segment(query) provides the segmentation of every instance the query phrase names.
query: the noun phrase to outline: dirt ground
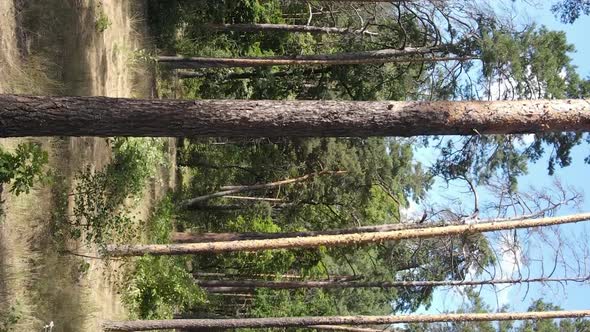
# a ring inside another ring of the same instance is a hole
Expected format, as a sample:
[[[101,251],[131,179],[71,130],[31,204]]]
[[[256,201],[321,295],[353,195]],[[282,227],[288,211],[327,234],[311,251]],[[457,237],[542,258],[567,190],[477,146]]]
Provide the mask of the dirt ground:
[[[70,331],[100,331],[100,322],[105,319],[119,319],[127,317],[114,284],[122,267],[114,261],[106,265],[102,260],[59,254],[51,244],[48,224],[55,209],[55,184],[37,184],[31,193],[15,197],[5,190],[2,194],[4,217],[0,224],[0,312],[14,306],[21,317],[14,331],[43,331],[43,326],[51,321],[55,324],[53,332]],[[60,71],[60,93],[71,95],[90,95],[120,97],[146,97],[149,93],[149,87],[146,79],[138,79],[143,74],[134,64],[134,51],[146,47],[143,37],[145,29],[138,13],[139,0],[68,0],[63,7],[65,19],[60,21],[60,28],[67,32],[59,40],[55,40],[63,50],[60,59],[54,59],[54,64]],[[36,93],[39,87],[29,79],[27,58],[31,51],[25,41],[19,39],[19,0],[1,0],[0,5],[0,93]],[[63,185],[68,189],[76,172],[87,166],[101,170],[111,159],[111,149],[107,140],[100,138],[35,138],[50,154],[49,169],[54,170],[63,176]],[[148,217],[154,204],[174,185],[173,165],[168,166],[148,185],[143,198],[136,206],[135,211],[140,220]],[[0,140],[1,147],[9,151],[29,138]],[[96,256],[96,249],[82,246],[78,243],[71,243],[72,250],[90,256]],[[97,29],[97,18],[101,16],[107,18],[110,25],[102,32]],[[171,147],[169,160],[174,161],[175,150]],[[32,33],[43,34],[42,29]],[[176,146],[172,140],[168,146]]]

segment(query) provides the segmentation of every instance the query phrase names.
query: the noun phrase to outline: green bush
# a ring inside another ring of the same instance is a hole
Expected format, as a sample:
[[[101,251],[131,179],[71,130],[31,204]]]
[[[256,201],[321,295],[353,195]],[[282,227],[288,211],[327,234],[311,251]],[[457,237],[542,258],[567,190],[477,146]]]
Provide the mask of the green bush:
[[[146,232],[148,243],[169,243],[170,233],[173,229],[174,206],[171,197],[167,196],[158,203],[151,217],[146,224]]]
[[[123,302],[131,313],[141,319],[170,319],[175,312],[182,312],[205,302],[205,296],[203,292],[195,283],[191,274],[187,271],[182,258],[174,257],[162,257],[144,256],[137,261],[135,271],[129,275],[126,283],[127,287],[123,293]]]
[[[43,151],[40,145],[35,143],[24,143],[17,146],[15,153],[10,153],[0,150],[0,187],[4,184],[12,183],[10,191],[16,195],[23,193],[29,193],[35,181],[40,181],[45,179],[43,172],[44,167],[48,161],[48,155],[46,151]]]
[[[70,223],[74,226],[71,230],[71,237],[80,238],[85,230],[86,241],[102,245],[108,241],[112,241],[116,239],[128,240],[136,235],[134,217],[130,215],[126,200],[140,198],[149,178],[154,176],[159,166],[165,163],[162,140],[153,138],[116,138],[113,145],[113,161],[103,171],[94,171],[89,167],[76,176],[76,185],[74,191],[74,215]]]

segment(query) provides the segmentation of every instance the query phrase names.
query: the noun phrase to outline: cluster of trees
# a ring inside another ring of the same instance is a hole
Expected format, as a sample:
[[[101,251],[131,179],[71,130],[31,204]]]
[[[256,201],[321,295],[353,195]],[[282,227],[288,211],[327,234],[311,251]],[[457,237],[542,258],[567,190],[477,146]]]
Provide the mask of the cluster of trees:
[[[296,328],[338,330],[336,325],[410,323],[406,331],[530,331],[541,327],[549,331],[583,331],[589,311],[566,312],[537,301],[528,313],[487,313],[480,299],[470,293],[473,305],[465,310],[479,315],[396,316],[430,304],[436,286],[476,286],[541,282],[586,282],[586,275],[567,278],[544,276],[511,279],[483,278],[497,263],[496,244],[481,232],[560,224],[588,220],[588,214],[551,218],[561,206],[578,201],[578,195],[563,190],[560,196],[519,194],[516,179],[527,171],[527,163],[541,158],[549,145],[549,170],[571,163],[570,149],[588,139],[582,132],[590,131],[589,104],[583,99],[590,91],[590,83],[579,76],[567,53],[574,50],[562,33],[535,26],[520,27],[484,8],[453,0],[429,1],[356,2],[253,0],[220,1],[170,0],[148,2],[149,24],[163,56],[158,56],[160,94],[189,100],[145,100],[69,97],[0,96],[0,136],[49,135],[144,136],[178,136],[178,184],[172,216],[163,227],[176,232],[153,240],[163,244],[110,246],[106,252],[118,257],[143,254],[196,256],[143,258],[140,265],[158,280],[153,283],[142,275],[135,299],[139,318],[190,318],[185,320],[110,322],[104,328],[123,331],[165,328]],[[410,218],[404,214],[412,202],[421,202],[435,178],[466,183],[474,200],[472,211],[426,208],[421,217]],[[570,22],[587,9],[583,2],[565,1],[554,8]],[[485,210],[477,192],[482,186],[501,188],[500,202],[493,202],[491,211]],[[425,145],[440,154],[435,164],[429,168],[415,161],[414,148]],[[576,318],[570,321],[493,325],[489,320]],[[197,284],[207,297],[198,301],[186,290],[196,292]],[[156,311],[164,302],[172,308],[162,317]],[[525,143],[522,133],[535,134],[531,143]],[[353,318],[349,315],[384,315]],[[170,274],[170,285],[161,276]]]

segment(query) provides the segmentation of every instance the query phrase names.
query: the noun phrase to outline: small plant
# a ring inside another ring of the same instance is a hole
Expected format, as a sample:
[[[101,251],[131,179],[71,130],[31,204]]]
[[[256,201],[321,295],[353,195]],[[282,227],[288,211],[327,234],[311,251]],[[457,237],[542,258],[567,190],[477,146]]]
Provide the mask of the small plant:
[[[22,314],[18,307],[18,302],[17,305],[13,305],[8,308],[5,312],[0,311],[0,332],[5,332],[14,331],[13,327],[21,320]]]
[[[47,179],[43,173],[43,169],[48,161],[48,156],[47,152],[43,150],[39,144],[33,143],[24,143],[17,146],[15,153],[10,153],[0,150],[0,185],[5,184],[12,183],[10,191],[16,195],[23,193],[29,193],[35,181]]]
[[[165,159],[162,140],[150,138],[117,138],[113,143],[113,161],[103,171],[94,171],[90,167],[76,175],[76,185],[73,192],[74,200],[73,219],[68,222],[73,226],[69,230],[69,236],[78,239],[84,235],[87,242],[102,246],[107,242],[111,242],[115,240],[129,240],[136,236],[136,223],[134,217],[130,213],[127,200],[140,198],[148,179],[155,175],[158,166],[165,164]]]
[[[109,18],[104,11],[102,2],[100,2],[97,7],[97,18],[95,22],[95,26],[97,31],[101,33],[105,32],[112,24],[112,23]]]

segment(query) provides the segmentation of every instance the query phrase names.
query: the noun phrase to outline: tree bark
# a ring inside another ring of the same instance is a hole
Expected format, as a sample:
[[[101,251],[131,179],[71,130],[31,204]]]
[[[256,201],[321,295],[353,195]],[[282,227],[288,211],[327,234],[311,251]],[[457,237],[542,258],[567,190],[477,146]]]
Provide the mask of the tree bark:
[[[406,223],[402,224],[398,223],[396,224],[388,224],[364,226],[342,229],[315,231],[285,232],[283,233],[263,233],[255,232],[233,233],[203,233],[181,232],[173,232],[171,235],[171,242],[176,243],[191,243],[214,242],[262,239],[274,239],[296,237],[304,237],[326,235],[336,235],[360,233],[382,232],[406,229],[416,229],[447,226],[450,224],[422,224]]]
[[[359,102],[337,101],[266,101],[202,100],[189,101],[173,100],[144,100],[98,97],[36,97],[16,95],[0,95],[0,137],[39,136],[162,136],[185,137],[205,136],[226,137],[246,136],[253,137],[341,137],[443,135],[500,134],[575,131],[590,131],[590,106],[586,100],[553,100],[466,102]]]
[[[230,211],[243,210],[248,208],[248,206],[241,204],[231,204],[215,205],[201,204],[197,204],[193,206],[192,205],[191,210],[200,211],[206,211],[219,212]]]
[[[196,278],[252,278],[275,279],[279,278],[282,279],[303,279],[304,276],[293,274],[234,274],[221,273],[211,272],[193,272],[193,276]],[[359,280],[362,276],[342,275],[333,275],[327,280],[338,280],[342,281],[349,280]]]
[[[220,31],[256,32],[267,32],[271,31],[282,32],[297,32],[310,33],[333,34],[357,34],[378,35],[378,33],[368,31],[361,29],[352,30],[347,28],[329,27],[324,27],[305,25],[274,24],[273,24],[207,24],[204,26],[208,29]]]
[[[229,186],[221,187],[221,191],[201,196],[186,200],[181,203],[181,206],[189,209],[194,206],[198,206],[202,202],[213,198],[220,197],[242,192],[249,191],[275,188],[283,185],[297,183],[306,181],[321,175],[342,175],[348,173],[345,171],[323,171],[309,174],[295,178],[282,180],[268,183],[251,185]]]
[[[480,280],[449,280],[435,281],[431,280],[419,281],[350,281],[328,280],[305,281],[289,280],[195,280],[199,286],[207,289],[220,287],[227,288],[231,288],[235,291],[248,290],[259,288],[282,289],[321,288],[325,289],[356,288],[392,288],[413,287],[472,286],[532,283],[565,282],[584,282],[590,280],[589,276],[583,277],[553,278],[502,279]]]
[[[578,222],[590,219],[590,213],[585,213],[559,217],[555,217],[526,220],[518,220],[495,223],[496,222],[475,224],[461,225],[372,233],[360,233],[340,235],[327,235],[304,237],[286,238],[266,240],[252,240],[200,243],[176,244],[128,245],[109,245],[106,250],[107,254],[113,256],[142,256],[146,254],[159,255],[181,255],[208,252],[214,253],[242,251],[259,251],[273,249],[282,249],[303,248],[325,246],[341,246],[354,245],[411,239],[428,238],[446,236],[462,235],[503,230],[557,225]]]
[[[317,68],[311,68],[303,70],[297,72],[287,71],[282,71],[266,73],[255,72],[251,72],[231,73],[222,77],[227,80],[238,79],[255,79],[267,77],[275,77],[273,78],[286,77],[296,75],[301,75],[307,77],[319,74],[329,73],[333,68],[328,66],[329,67]],[[177,74],[179,78],[202,78],[207,79],[220,78],[216,75],[211,73],[206,73],[186,71],[179,71]]]
[[[257,57],[232,58],[208,57],[158,56],[158,62],[164,64],[173,69],[223,68],[241,68],[267,66],[302,65],[325,65],[329,66],[340,65],[374,64],[395,63],[465,61],[476,59],[479,57],[468,55],[458,56],[452,55],[448,55],[454,47],[453,45],[441,45],[443,46],[416,48],[412,47],[408,47],[404,49],[390,49],[321,55],[303,55],[293,56]]]
[[[322,331],[335,331],[356,332],[384,332],[385,330],[383,329],[374,329],[370,328],[354,327],[347,326],[327,325],[314,325],[308,327],[310,328]],[[391,332],[396,330],[387,329],[386,331],[387,331]]]
[[[258,202],[260,201],[265,202],[269,202],[280,203],[285,201],[282,199],[277,198],[259,197],[241,196],[225,195],[227,196],[223,196],[223,198],[239,200],[248,201]]]
[[[222,319],[191,319],[169,320],[111,321],[103,322],[103,329],[109,331],[142,331],[162,329],[213,328],[223,328],[227,329],[242,328],[298,327],[318,325],[362,325],[383,324],[418,323],[485,321],[537,320],[544,319],[573,318],[581,318],[590,316],[590,310],[578,310],[576,311],[557,311],[502,313],[473,313],[451,314],[417,315],[362,316],[342,316],[308,317],[262,318]]]

